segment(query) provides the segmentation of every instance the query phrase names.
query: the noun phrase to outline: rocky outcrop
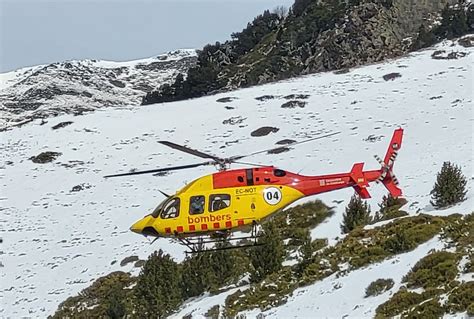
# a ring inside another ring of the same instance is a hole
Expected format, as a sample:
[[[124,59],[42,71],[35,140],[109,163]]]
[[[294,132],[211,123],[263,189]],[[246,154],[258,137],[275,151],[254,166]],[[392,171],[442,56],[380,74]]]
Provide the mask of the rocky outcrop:
[[[180,50],[147,59],[125,62],[115,62],[91,60],[70,61],[22,69],[8,73],[0,74],[0,130],[27,120],[50,117],[65,113],[78,114],[104,107],[132,106],[140,104],[142,96],[163,84],[172,82],[178,74],[183,73],[196,64],[196,54],[194,50]]]

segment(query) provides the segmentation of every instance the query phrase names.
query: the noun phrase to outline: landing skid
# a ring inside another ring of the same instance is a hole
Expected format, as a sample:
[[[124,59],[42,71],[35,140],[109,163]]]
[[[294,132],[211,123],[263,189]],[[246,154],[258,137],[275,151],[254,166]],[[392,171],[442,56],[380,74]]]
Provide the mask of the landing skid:
[[[189,251],[184,252],[187,254],[195,254],[205,252],[217,251],[235,249],[254,247],[264,245],[258,242],[258,238],[262,237],[258,232],[258,223],[253,223],[251,233],[249,236],[235,237],[231,237],[231,231],[219,232],[215,232],[208,236],[201,236],[193,238],[179,237],[177,238],[179,242],[189,248]],[[206,244],[223,244],[219,247],[206,248]],[[231,242],[245,241],[245,243],[234,245],[230,245]]]

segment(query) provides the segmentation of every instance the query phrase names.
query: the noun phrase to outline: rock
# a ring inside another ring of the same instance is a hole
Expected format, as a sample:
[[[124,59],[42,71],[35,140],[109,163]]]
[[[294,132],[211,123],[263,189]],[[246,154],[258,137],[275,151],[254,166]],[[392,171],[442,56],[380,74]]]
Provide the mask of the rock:
[[[57,129],[65,127],[72,124],[74,122],[70,121],[64,121],[66,122],[62,122],[52,127],[53,130],[57,130]]]
[[[275,143],[278,145],[286,145],[291,144],[296,142],[295,140],[289,139],[283,139],[285,140],[281,140]]]
[[[293,108],[297,107],[304,108],[306,106],[307,102],[295,100],[290,101],[286,102],[280,106],[283,108]]]
[[[279,129],[280,128],[264,126],[266,127],[262,127],[252,132],[251,131],[251,136],[255,137],[259,137],[268,135],[271,133],[275,133],[279,131]]]
[[[434,52],[431,57],[436,60],[449,60],[461,58],[462,58],[468,55],[466,54],[468,53],[455,51],[448,53],[444,50],[438,50]]]
[[[231,101],[238,99],[235,97],[222,97],[224,98],[220,98],[216,100],[216,102],[225,103],[233,102]]]
[[[385,75],[384,74],[383,79],[386,81],[392,81],[396,79],[401,77],[401,74],[399,73],[390,73]]]
[[[458,43],[462,46],[466,48],[473,47],[474,45],[474,36],[472,35],[461,38],[461,39],[458,40]]]
[[[262,96],[256,97],[255,99],[259,101],[263,101],[261,102],[265,101],[270,100],[275,98],[275,96],[271,95],[264,95]]]
[[[132,263],[137,261],[139,260],[138,256],[137,256],[133,255],[135,256],[130,256],[125,258],[120,262],[120,266],[122,266],[122,267],[128,264],[128,263]]]
[[[306,99],[310,97],[310,95],[304,94],[291,94],[283,97],[288,100],[301,99]]]
[[[282,146],[283,147],[276,148],[267,152],[267,154],[278,154],[283,153],[291,150],[289,149],[291,148],[289,148]]]
[[[115,86],[119,88],[125,88],[126,84],[120,81],[116,80],[109,80],[110,83]]]
[[[222,123],[225,125],[227,124],[230,125],[235,125],[243,123],[243,122],[247,119],[240,116],[236,116],[238,117],[232,117],[223,121]]]
[[[55,152],[47,151],[48,152],[43,152],[36,156],[33,156],[28,159],[32,161],[32,162],[41,164],[48,163],[53,161],[58,157],[62,155],[63,154],[59,152]]]

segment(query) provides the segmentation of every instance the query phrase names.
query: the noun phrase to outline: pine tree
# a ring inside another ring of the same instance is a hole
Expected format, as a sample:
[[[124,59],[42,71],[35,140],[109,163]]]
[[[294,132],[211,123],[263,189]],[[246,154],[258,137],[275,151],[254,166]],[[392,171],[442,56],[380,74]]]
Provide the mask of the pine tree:
[[[135,288],[136,308],[135,312],[139,318],[164,318],[177,308],[182,301],[180,286],[181,276],[179,266],[171,257],[169,254],[165,254],[160,250],[150,255],[143,267],[138,278],[137,284]]]
[[[264,227],[264,234],[259,238],[258,243],[262,245],[255,247],[250,250],[250,258],[253,268],[250,279],[253,282],[258,282],[264,279],[267,275],[275,272],[281,269],[284,256],[284,250],[283,241],[279,230],[273,222],[269,222]]]
[[[181,290],[182,290],[183,299],[188,299],[186,298],[197,296],[210,289],[211,285],[214,280],[211,266],[210,257],[210,253],[199,253],[186,258],[182,264],[182,286]]]
[[[341,225],[341,229],[343,233],[347,233],[359,226],[368,225],[371,221],[370,211],[370,207],[365,200],[364,202],[356,193],[351,199],[343,215],[343,222]]]
[[[437,180],[432,191],[430,193],[432,196],[431,204],[437,208],[444,208],[466,200],[466,179],[462,173],[460,167],[454,165],[449,162],[444,162],[441,170],[437,176]]]

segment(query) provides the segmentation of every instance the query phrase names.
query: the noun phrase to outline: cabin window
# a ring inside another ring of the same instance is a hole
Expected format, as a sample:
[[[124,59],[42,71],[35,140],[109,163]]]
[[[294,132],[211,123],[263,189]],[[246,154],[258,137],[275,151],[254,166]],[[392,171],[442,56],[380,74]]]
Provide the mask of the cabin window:
[[[209,211],[211,212],[215,212],[229,207],[231,203],[231,198],[229,194],[214,194],[216,195],[211,195],[209,201]]]
[[[190,197],[190,208],[189,213],[192,215],[196,214],[200,214],[204,213],[205,201],[205,197],[201,195],[199,196],[194,196]]]
[[[277,177],[284,177],[286,174],[286,172],[280,169],[275,169],[274,171],[274,175]]]
[[[175,218],[178,217],[180,209],[180,199],[178,198],[172,198],[170,201],[165,204],[161,212],[160,217],[163,219]]]

